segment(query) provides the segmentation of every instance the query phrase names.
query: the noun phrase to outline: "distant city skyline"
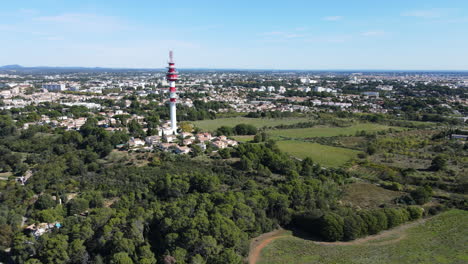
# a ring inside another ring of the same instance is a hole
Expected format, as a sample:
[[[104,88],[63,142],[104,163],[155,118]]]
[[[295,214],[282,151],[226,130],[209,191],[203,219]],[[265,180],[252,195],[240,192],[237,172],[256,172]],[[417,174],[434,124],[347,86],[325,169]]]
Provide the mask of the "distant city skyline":
[[[426,0],[379,2],[366,0],[358,1],[247,1],[123,1],[71,1],[49,0],[38,1],[26,0],[17,2],[11,1],[3,3],[0,12],[0,65],[45,66],[105,67],[118,68],[161,68],[165,66],[169,49],[174,51],[179,68],[238,69],[359,70],[468,70],[468,1],[447,1]]]

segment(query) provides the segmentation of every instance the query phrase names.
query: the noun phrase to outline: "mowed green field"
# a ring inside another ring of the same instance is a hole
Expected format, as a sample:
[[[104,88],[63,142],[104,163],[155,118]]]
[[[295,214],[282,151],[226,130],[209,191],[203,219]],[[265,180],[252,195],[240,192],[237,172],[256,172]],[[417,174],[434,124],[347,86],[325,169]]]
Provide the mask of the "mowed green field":
[[[315,161],[326,167],[338,167],[355,157],[360,152],[355,150],[318,144],[309,142],[304,142],[298,141],[307,138],[318,137],[347,136],[355,135],[359,131],[373,132],[385,130],[392,128],[396,130],[404,130],[402,128],[370,123],[363,123],[347,127],[336,127],[320,126],[308,128],[286,129],[275,129],[267,130],[267,132],[273,139],[277,140],[280,149],[288,153],[293,156],[300,158],[310,157]],[[310,118],[277,118],[273,119],[236,117],[237,118],[223,118],[212,120],[195,121],[194,125],[206,131],[213,131],[222,126],[234,126],[241,123],[250,124],[260,128],[267,126],[287,125],[310,121]],[[252,140],[253,136],[235,136],[233,138],[241,142],[246,142]],[[288,140],[286,139],[299,139],[297,140]]]
[[[430,263],[446,263],[457,264],[468,263],[468,211],[452,210],[440,214],[426,221],[425,223],[413,226],[408,229],[379,240],[372,240],[365,242],[348,245],[319,245],[311,241],[298,238],[290,235],[273,241],[262,250],[258,264],[301,263],[322,263],[347,264],[351,263],[370,264],[399,264]]]
[[[278,141],[277,144],[282,151],[286,152],[295,157],[301,158],[310,157],[315,162],[317,162],[321,165],[327,167],[338,167],[344,164],[351,159],[355,157],[359,151],[331,146],[323,145],[316,143],[297,141],[289,140],[287,141]]]
[[[364,123],[346,127],[330,127],[324,126],[308,128],[286,129],[271,130],[267,132],[272,135],[277,137],[296,138],[326,137],[339,136],[346,136],[355,135],[357,131],[375,132],[385,130],[392,128],[396,130],[402,130],[402,128],[370,123]]]
[[[254,137],[253,135],[244,135],[242,136],[232,136],[233,139],[239,142],[246,142],[251,141],[255,138]]]
[[[283,124],[286,125],[298,123],[303,122],[311,121],[313,119],[304,117],[305,118],[254,118],[238,117],[233,118],[223,118],[211,120],[207,120],[197,121],[193,122],[194,125],[206,131],[213,131],[222,126],[229,126],[233,127],[241,123],[254,125],[255,127],[260,128],[267,126],[275,126]]]

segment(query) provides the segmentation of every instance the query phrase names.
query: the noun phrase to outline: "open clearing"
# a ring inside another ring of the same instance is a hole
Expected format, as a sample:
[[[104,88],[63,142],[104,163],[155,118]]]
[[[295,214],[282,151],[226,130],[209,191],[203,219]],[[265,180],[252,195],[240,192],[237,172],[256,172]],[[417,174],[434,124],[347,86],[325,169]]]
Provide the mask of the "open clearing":
[[[267,133],[271,135],[273,139],[276,139],[281,150],[286,152],[295,157],[300,158],[310,157],[316,162],[326,167],[337,167],[341,166],[350,160],[356,157],[359,151],[351,149],[339,147],[329,146],[321,144],[301,141],[307,138],[322,137],[345,136],[354,136],[358,132],[362,131],[371,132],[376,132],[390,129],[403,130],[403,128],[371,123],[362,123],[346,127],[339,127],[319,126],[308,128],[282,129],[268,129]],[[233,127],[238,124],[244,123],[256,126],[257,128],[296,124],[300,122],[312,121],[313,119],[304,117],[302,118],[256,118],[237,117],[233,118],[223,118],[211,120],[205,120],[192,122],[198,127],[206,131],[213,131],[222,126],[229,126]],[[252,140],[254,136],[233,136],[234,139],[241,142],[247,142]],[[359,137],[351,137],[346,143],[352,147],[356,147],[359,143]]]
[[[2,172],[4,173],[0,173],[0,180],[8,180],[9,177],[13,175],[13,173],[9,172]]]
[[[460,210],[450,210],[426,220],[410,223],[382,233],[378,235],[349,242],[321,243],[294,237],[289,233],[273,240],[260,252],[260,259],[256,263],[270,264],[281,263],[333,263],[337,264],[360,263],[378,264],[423,263],[468,263],[468,254],[466,247],[468,243],[468,212]]]
[[[401,196],[405,193],[402,192],[394,191],[382,188],[373,184],[362,182],[358,182],[346,185],[344,188],[343,198],[341,200],[344,204],[354,206],[358,206],[361,208],[376,208],[383,204],[388,204],[396,198]]]
[[[193,122],[195,126],[207,131],[213,131],[222,126],[228,126],[233,127],[241,123],[254,125],[255,127],[260,128],[267,126],[275,126],[283,124],[286,125],[293,124],[301,122],[305,122],[313,120],[313,119],[305,117],[301,118],[254,118],[238,117],[233,118],[223,118],[211,120],[207,120],[197,121]]]
[[[367,132],[375,132],[385,130],[392,128],[396,130],[401,130],[403,128],[371,123],[362,123],[346,127],[336,127],[320,126],[308,128],[280,129],[273,129],[268,131],[271,135],[278,136],[296,138],[321,137],[327,137],[344,135],[345,136],[355,135],[359,131],[365,130]],[[245,124],[250,124],[260,128],[267,126],[288,125],[294,124],[302,122],[313,121],[314,119],[306,117],[292,118],[256,118],[236,117],[234,118],[222,118],[211,120],[204,120],[192,122],[195,126],[207,131],[213,131],[222,126],[229,126],[233,127],[238,124],[244,123]]]
[[[344,164],[351,159],[355,157],[359,151],[348,149],[330,146],[322,145],[317,143],[297,141],[287,140],[289,141],[277,141],[278,146],[282,151],[286,152],[295,157],[300,158],[310,157],[313,161],[318,163],[323,166],[328,167],[338,167]]]
[[[397,130],[401,130],[402,128],[370,123],[364,123],[360,124],[354,125],[347,127],[336,127],[320,126],[308,128],[281,129],[274,129],[267,132],[273,136],[291,138],[306,138],[321,137],[344,136],[351,136],[355,135],[357,131],[375,132],[384,130],[388,130],[390,128]]]

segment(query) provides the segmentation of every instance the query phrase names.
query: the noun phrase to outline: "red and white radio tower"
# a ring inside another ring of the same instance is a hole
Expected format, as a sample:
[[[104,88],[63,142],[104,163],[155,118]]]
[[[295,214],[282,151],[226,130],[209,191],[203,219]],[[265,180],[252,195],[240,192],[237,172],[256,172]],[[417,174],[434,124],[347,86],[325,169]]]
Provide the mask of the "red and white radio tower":
[[[168,81],[169,81],[170,87],[170,113],[171,129],[175,135],[177,132],[176,109],[176,90],[175,83],[178,79],[178,73],[175,68],[175,64],[173,61],[173,53],[174,52],[170,51],[169,56],[170,57],[168,71],[166,76]]]

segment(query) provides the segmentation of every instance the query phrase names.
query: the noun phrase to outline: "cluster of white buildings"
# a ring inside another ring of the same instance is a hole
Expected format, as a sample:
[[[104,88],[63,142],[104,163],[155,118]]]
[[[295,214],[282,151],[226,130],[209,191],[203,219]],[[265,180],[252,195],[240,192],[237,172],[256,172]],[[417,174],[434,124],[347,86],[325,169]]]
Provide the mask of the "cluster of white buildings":
[[[316,84],[320,81],[314,79],[306,78],[300,78],[300,82],[303,84],[307,84],[305,85],[312,84]]]
[[[288,112],[299,111],[305,112],[318,110],[322,107],[333,106],[345,108],[349,111],[364,111],[361,106],[369,106],[373,111],[382,113],[386,111],[380,102],[388,99],[397,98],[399,91],[398,86],[414,87],[420,84],[430,84],[446,86],[452,88],[467,86],[468,82],[465,77],[461,78],[424,75],[393,76],[387,75],[355,73],[339,80],[339,76],[333,75],[283,74],[263,73],[221,72],[194,73],[186,72],[177,83],[178,93],[177,104],[189,107],[195,106],[193,100],[201,100],[205,102],[225,102],[229,106],[216,111],[221,112],[251,112],[274,111]],[[45,102],[54,102],[70,106],[79,105],[95,110],[106,111],[110,109],[96,103],[95,99],[102,99],[116,101],[120,100],[125,96],[135,95],[139,98],[139,102],[143,105],[155,101],[151,95],[163,95],[162,98],[167,98],[169,84],[162,71],[143,73],[80,73],[56,74],[36,77],[32,75],[4,74],[0,75],[0,98],[2,102],[0,109],[20,108]],[[341,99],[352,94],[343,94],[343,82],[347,87],[357,87],[360,95],[347,101]],[[310,96],[288,96],[290,91],[329,93],[333,95],[325,98],[321,95],[307,94]],[[430,91],[417,90],[416,96],[424,96],[429,95]],[[458,101],[463,102],[463,98],[453,96],[446,99],[451,102]],[[61,91],[77,91],[90,93],[65,93]],[[72,129],[78,128],[72,124],[64,124]],[[192,96],[184,96],[184,94],[199,95],[196,99]],[[112,127],[113,120],[109,119],[107,123]],[[159,106],[167,102],[165,100],[158,102]],[[165,134],[171,133],[161,126]],[[106,89],[116,89],[111,91],[103,93]],[[263,94],[257,94],[252,92],[263,92]],[[379,99],[382,95],[387,99]],[[7,79],[2,80],[2,76]]]
[[[378,85],[376,88],[376,89],[384,91],[391,91],[393,90],[393,86],[391,85]]]
[[[314,87],[313,90],[315,92],[320,92],[333,93],[337,93],[337,90],[335,89],[323,87]]]
[[[187,154],[191,152],[193,146],[198,146],[201,150],[206,151],[207,146],[211,146],[216,150],[232,147],[239,145],[237,141],[230,139],[225,136],[214,136],[210,133],[201,133],[195,134],[187,132],[183,132],[177,135],[159,135],[149,136],[144,139],[134,138],[130,138],[127,144],[128,148],[136,151],[137,149],[150,151],[154,149],[158,149],[164,151],[179,154]]]

